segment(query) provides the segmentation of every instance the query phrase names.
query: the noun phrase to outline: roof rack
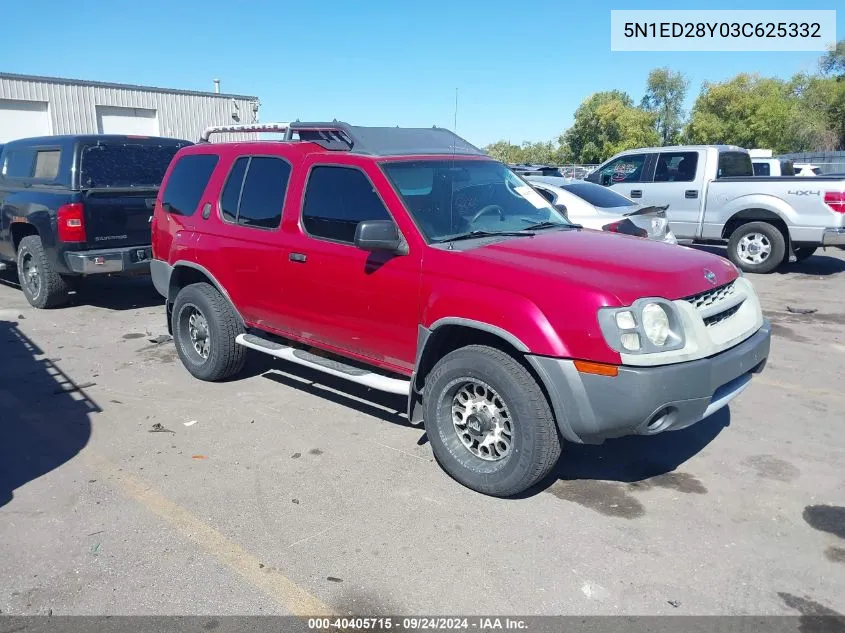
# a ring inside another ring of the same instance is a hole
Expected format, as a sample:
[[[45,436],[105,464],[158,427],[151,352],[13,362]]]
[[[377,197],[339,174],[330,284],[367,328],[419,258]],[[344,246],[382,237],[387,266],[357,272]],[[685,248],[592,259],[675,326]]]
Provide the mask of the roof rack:
[[[203,131],[199,143],[208,143],[211,135],[217,133],[244,133],[267,132],[286,133],[290,124],[288,123],[272,123],[260,124],[255,123],[251,124],[239,124],[223,126],[209,126]]]
[[[436,127],[427,128],[374,127],[354,126],[336,120],[331,122],[301,122],[257,124],[245,124],[209,127],[203,133],[200,142],[208,142],[209,136],[214,133],[263,132],[284,133],[284,141],[298,140],[315,143],[328,150],[345,151],[381,156],[400,155],[449,154],[486,156],[486,152],[474,146],[450,130]]]

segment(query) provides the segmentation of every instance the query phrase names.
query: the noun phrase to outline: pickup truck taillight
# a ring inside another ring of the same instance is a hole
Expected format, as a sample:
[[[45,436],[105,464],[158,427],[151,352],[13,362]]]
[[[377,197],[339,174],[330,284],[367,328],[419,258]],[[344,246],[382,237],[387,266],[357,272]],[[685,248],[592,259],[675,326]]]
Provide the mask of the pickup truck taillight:
[[[70,203],[60,206],[57,212],[57,231],[59,240],[63,242],[86,242],[86,233],[84,219],[84,205],[81,203]]]
[[[824,195],[824,202],[829,208],[835,212],[845,214],[845,191],[826,191]]]

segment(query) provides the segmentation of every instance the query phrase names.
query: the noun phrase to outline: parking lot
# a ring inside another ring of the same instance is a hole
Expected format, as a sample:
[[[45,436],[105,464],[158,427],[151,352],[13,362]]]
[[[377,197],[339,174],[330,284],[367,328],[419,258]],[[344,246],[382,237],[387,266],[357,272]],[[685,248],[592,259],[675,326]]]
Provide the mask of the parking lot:
[[[167,333],[161,299],[146,278],[96,280],[65,309],[39,311],[29,307],[8,271],[0,284],[0,374],[0,610],[5,614],[631,614],[832,614],[845,612],[845,250],[820,251],[815,257],[767,276],[751,276],[775,332],[768,368],[731,407],[684,431],[610,441],[601,446],[566,445],[559,467],[539,487],[515,500],[491,499],[459,486],[435,464],[422,429],[408,425],[403,401],[269,358],[252,356],[243,377],[223,384],[197,382],[181,365]]]

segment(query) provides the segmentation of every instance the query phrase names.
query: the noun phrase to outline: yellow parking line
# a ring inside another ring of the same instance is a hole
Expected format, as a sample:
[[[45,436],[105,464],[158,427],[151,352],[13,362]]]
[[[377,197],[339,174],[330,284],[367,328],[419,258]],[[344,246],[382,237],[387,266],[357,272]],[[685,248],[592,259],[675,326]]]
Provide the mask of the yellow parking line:
[[[125,494],[154,514],[165,520],[184,536],[208,552],[252,585],[275,599],[295,616],[319,616],[332,614],[330,608],[317,598],[274,569],[260,567],[260,561],[254,556],[219,532],[196,517],[187,510],[164,496],[138,477],[120,470],[113,462],[89,449],[81,454],[82,459],[91,467],[116,482]]]
[[[252,585],[273,598],[294,616],[320,616],[333,614],[328,606],[275,569],[263,567],[257,558],[216,530],[156,490],[147,482],[118,468],[113,462],[89,448],[85,448],[79,455],[86,465],[99,473],[104,479],[107,475],[127,496],[170,524],[181,534],[212,555]],[[38,409],[37,403],[21,400],[11,390],[0,387],[0,405],[8,405],[21,412],[21,419],[46,442],[73,444],[62,427],[47,419]]]

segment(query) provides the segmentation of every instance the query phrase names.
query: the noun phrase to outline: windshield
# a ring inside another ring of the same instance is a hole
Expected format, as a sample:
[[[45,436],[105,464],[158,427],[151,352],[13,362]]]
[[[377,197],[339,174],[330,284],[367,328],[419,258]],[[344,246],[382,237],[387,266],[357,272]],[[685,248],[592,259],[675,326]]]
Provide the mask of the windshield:
[[[389,162],[382,165],[383,170],[401,197],[407,209],[430,242],[437,242],[474,232],[505,234],[526,229],[565,227],[572,226],[550,203],[504,165],[494,161],[460,160],[428,160]]]
[[[635,204],[633,201],[605,187],[586,182],[561,185],[561,188],[584,200],[595,207],[602,208],[606,208],[627,207]]]
[[[189,143],[173,143],[162,145],[147,143],[143,144],[119,143],[103,143],[83,147],[80,160],[80,188],[159,186],[170,162],[177,151]]]

